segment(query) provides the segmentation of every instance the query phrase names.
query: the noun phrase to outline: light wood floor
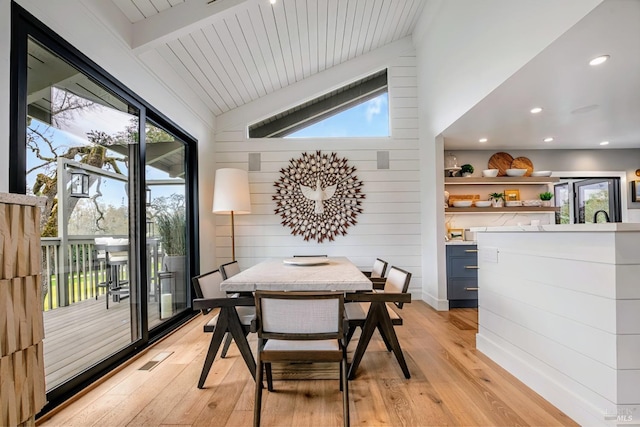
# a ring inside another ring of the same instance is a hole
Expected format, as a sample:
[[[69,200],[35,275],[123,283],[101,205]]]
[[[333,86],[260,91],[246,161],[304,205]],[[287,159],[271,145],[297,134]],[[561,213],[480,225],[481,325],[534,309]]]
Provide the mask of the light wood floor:
[[[109,310],[106,309],[105,296],[101,295],[97,300],[92,298],[64,307],[60,307],[43,313],[45,334],[44,345],[44,352],[46,383],[47,390],[54,388],[71,377],[93,365],[100,360],[114,353],[131,343],[130,300],[126,299],[121,302],[111,302]],[[149,323],[151,327],[161,323],[159,316],[158,303],[149,301]]]
[[[356,379],[349,383],[351,424],[363,426],[425,426],[448,425],[471,426],[545,426],[576,425],[572,420],[475,349],[475,335],[477,327],[477,311],[473,309],[458,309],[447,312],[436,312],[423,302],[415,301],[403,309],[404,325],[396,328],[413,378],[406,381],[392,354],[387,352],[377,332],[362,362]],[[76,399],[38,422],[42,426],[104,426],[179,425],[247,426],[252,424],[254,382],[234,345],[226,359],[216,359],[206,382],[206,389],[200,391],[196,386],[210,337],[201,331],[206,318],[200,316],[155,346],[136,360]],[[275,392],[264,392],[262,426],[337,426],[342,424],[341,397],[336,380],[308,380],[304,381],[275,381]],[[143,364],[159,353],[167,351],[174,353],[150,371],[138,370]],[[355,337],[349,348],[351,354],[356,346]],[[252,333],[249,340],[255,347],[255,337]]]

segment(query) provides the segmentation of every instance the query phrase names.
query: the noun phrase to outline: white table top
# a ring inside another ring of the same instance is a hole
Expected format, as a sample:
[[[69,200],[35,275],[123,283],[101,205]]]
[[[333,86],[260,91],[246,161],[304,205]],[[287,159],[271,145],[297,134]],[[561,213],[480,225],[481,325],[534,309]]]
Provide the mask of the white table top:
[[[372,290],[372,283],[358,268],[345,257],[329,257],[326,264],[301,266],[285,264],[282,259],[273,259],[264,261],[225,280],[221,284],[221,290],[230,291],[279,290],[296,291],[324,291],[328,290],[343,291]]]

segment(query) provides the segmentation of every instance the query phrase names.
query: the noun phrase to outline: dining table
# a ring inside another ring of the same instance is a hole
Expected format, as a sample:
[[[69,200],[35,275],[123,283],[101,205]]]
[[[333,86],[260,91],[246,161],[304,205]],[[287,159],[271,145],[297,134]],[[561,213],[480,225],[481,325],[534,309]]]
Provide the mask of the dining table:
[[[372,283],[347,257],[295,257],[297,258],[273,259],[265,260],[221,282],[221,290],[228,292],[252,292],[258,290],[289,291],[338,291],[351,292],[372,290]]]
[[[347,295],[345,301],[355,297],[354,301],[370,301],[370,306],[363,331],[368,334],[377,328],[391,341],[394,352],[403,371],[408,379],[408,370],[394,331],[393,327],[381,329],[381,325],[391,325],[385,302],[396,299],[403,302],[410,302],[410,294],[398,294],[391,296],[376,295],[373,291],[373,283],[346,257],[298,257],[269,259],[259,263],[221,282],[221,290],[228,292],[252,292],[258,290],[285,291],[342,291]],[[352,380],[368,345],[369,339],[359,340],[349,370],[348,377]],[[243,336],[236,340],[238,347],[246,351],[249,347],[246,337]],[[239,327],[240,319],[234,315],[230,322],[237,322]]]

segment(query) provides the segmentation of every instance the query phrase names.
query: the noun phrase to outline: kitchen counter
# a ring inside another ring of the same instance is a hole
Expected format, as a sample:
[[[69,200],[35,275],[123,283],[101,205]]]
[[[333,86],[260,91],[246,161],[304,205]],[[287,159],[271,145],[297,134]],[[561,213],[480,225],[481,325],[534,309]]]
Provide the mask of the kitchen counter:
[[[445,245],[476,245],[477,243],[476,241],[472,241],[456,240],[450,240],[445,242]]]
[[[529,225],[515,226],[476,227],[472,227],[470,231],[481,232],[568,232],[635,232],[640,231],[640,223],[598,223],[596,224],[553,224],[533,226]]]
[[[475,343],[478,349],[530,387],[581,425],[610,426],[629,419],[629,415],[640,417],[640,290],[638,283],[640,275],[640,223],[603,223],[562,225],[475,227],[478,246],[479,327]]]

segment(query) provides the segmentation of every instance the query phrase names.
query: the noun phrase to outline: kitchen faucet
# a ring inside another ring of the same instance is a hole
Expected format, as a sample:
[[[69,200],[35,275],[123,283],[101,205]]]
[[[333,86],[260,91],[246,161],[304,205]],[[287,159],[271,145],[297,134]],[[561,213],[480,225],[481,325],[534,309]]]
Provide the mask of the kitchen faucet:
[[[594,213],[593,222],[593,223],[597,223],[597,220],[598,214],[603,213],[605,216],[605,221],[607,222],[611,222],[607,212],[604,210],[599,210]]]

